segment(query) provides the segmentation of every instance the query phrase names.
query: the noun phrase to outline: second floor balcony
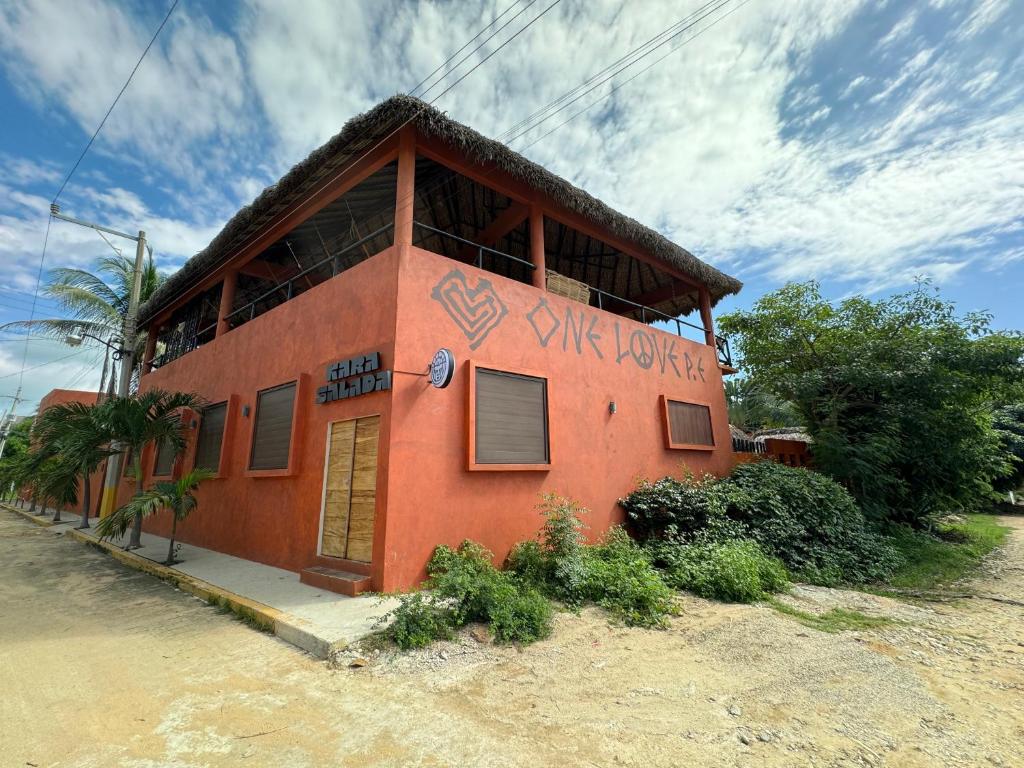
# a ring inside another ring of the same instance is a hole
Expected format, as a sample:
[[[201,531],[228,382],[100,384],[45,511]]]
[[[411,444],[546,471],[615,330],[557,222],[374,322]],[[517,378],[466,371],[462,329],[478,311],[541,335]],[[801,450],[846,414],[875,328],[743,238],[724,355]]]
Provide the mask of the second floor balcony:
[[[445,140],[414,122],[361,153],[358,147],[330,163],[312,156],[235,217],[213,243],[182,270],[186,274],[196,261],[191,289],[158,309],[145,307],[143,322],[151,332],[147,358],[152,366],[164,365],[294,298],[391,246],[416,246],[590,306],[599,311],[629,318],[714,347],[723,368],[732,366],[727,341],[714,333],[711,306],[718,297],[738,290],[739,284],[648,229],[511,151],[466,129],[462,142]],[[185,284],[185,278],[174,276],[171,282]]]

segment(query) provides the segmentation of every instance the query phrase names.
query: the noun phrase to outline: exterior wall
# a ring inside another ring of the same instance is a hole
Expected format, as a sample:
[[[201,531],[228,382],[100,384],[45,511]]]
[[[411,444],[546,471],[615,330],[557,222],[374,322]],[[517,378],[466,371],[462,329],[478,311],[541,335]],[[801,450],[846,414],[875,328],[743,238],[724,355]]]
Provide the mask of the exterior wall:
[[[94,405],[98,400],[98,392],[60,389],[53,389],[40,400],[37,413],[41,414],[50,407],[76,402],[88,405]],[[102,464],[100,470],[92,475],[90,479],[91,485],[91,506],[94,510],[103,486]],[[83,487],[80,480],[78,491],[78,503],[63,506],[62,510],[80,513]]]
[[[400,267],[392,438],[390,446],[384,582],[378,586],[386,590],[411,586],[424,577],[424,565],[437,544],[454,545],[467,538],[482,542],[501,561],[515,542],[534,537],[542,523],[536,507],[546,491],[571,497],[590,509],[588,536],[594,540],[624,516],[616,501],[634,487],[638,479],[690,472],[724,474],[732,467],[731,443],[721,374],[714,349],[422,250],[403,249]],[[551,465],[542,471],[468,471],[468,361],[482,366],[548,377]],[[667,449],[661,397],[710,404],[716,445],[713,451]],[[489,297],[507,309],[504,315],[466,334],[445,308],[434,289],[453,272],[469,307]],[[439,347],[451,348],[458,364],[455,378],[447,390],[434,389],[420,373]],[[617,413],[609,413],[609,402],[616,402]]]
[[[575,498],[589,509],[588,536],[594,540],[623,516],[616,502],[641,479],[691,471],[725,474],[733,464],[721,372],[713,349],[417,248],[402,246],[387,250],[142,378],[142,387],[196,392],[210,402],[229,401],[223,476],[207,481],[198,492],[199,509],[177,529],[180,540],[292,570],[338,562],[317,556],[327,435],[330,422],[381,414],[373,562],[370,574],[374,590],[411,588],[424,577],[426,561],[437,544],[473,539],[493,550],[499,562],[514,543],[535,536],[542,520],[536,509],[544,492]],[[470,363],[547,377],[551,466],[543,471],[469,471],[468,466],[468,376]],[[302,377],[293,442],[295,465],[286,473],[247,473],[257,391]],[[373,351],[381,352],[382,368],[393,370],[393,390],[317,405],[313,398],[330,362]],[[709,404],[717,445],[711,450],[668,450],[661,397]],[[435,287],[453,278],[469,304],[488,298],[505,311],[467,333],[452,317]],[[455,379],[447,389],[433,389],[424,373],[432,356],[441,347],[451,348],[458,364]],[[145,522],[147,531],[167,535],[170,519],[164,514]],[[152,450],[143,459],[145,484],[152,483]],[[118,502],[129,499],[133,483],[124,480]],[[180,467],[191,468],[194,434]]]
[[[791,466],[806,466],[811,462],[807,443],[803,441],[771,438],[765,439],[766,453],[776,461]]]
[[[380,413],[382,446],[390,425],[390,392],[378,392],[324,406],[314,405],[314,391],[322,384],[326,365],[346,356],[378,350],[389,366],[392,359],[397,288],[397,253],[390,248],[143,377],[140,387],[196,392],[210,402],[230,401],[223,450],[227,453],[224,476],[206,481],[198,492],[199,509],[177,528],[179,540],[292,570],[299,570],[314,564],[318,541],[326,434],[329,421]],[[251,434],[255,421],[257,391],[303,377],[307,377],[297,392],[297,423],[293,425],[293,465],[290,472],[247,473]],[[170,517],[164,513],[147,521],[145,530],[165,536],[170,530]],[[146,487],[152,482],[153,450],[143,461]],[[118,502],[123,503],[132,495],[132,483],[123,481]],[[181,464],[186,469],[192,468],[193,437]],[[378,511],[386,502],[386,486],[381,481],[377,497]],[[378,465],[384,478],[387,473],[387,452],[382,448]],[[241,414],[245,405],[251,409],[248,418]],[[375,554],[375,565],[384,561]]]

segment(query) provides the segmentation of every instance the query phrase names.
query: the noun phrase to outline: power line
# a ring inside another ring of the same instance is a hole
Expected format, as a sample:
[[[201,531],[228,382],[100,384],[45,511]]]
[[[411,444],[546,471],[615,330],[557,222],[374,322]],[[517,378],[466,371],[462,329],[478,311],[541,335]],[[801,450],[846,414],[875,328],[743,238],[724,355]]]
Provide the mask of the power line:
[[[58,190],[52,202],[56,203],[68,183],[94,142],[121,97],[129,85],[146,56],[178,4],[179,0],[174,0],[170,8],[137,62],[126,81],[111,104],[109,108],[85,147]]]
[[[38,297],[44,265],[49,235],[53,219],[52,214],[48,215],[47,224],[37,275],[29,318],[30,323],[34,318],[35,308]],[[26,335],[18,387],[19,393],[22,387],[24,374],[26,370],[29,340],[31,339],[31,331]]]
[[[671,25],[660,33],[632,51],[619,58],[616,62],[553,101],[548,106],[562,104],[567,97],[577,93],[588,84],[605,73],[616,64],[632,59],[629,63],[617,70],[597,84],[517,133],[508,143],[520,138],[549,120],[565,108],[635,64],[725,6],[733,0],[711,0],[687,16]],[[567,124],[641,75],[730,15],[751,1],[743,0],[743,2],[693,34],[671,50],[611,89],[587,107],[573,114],[567,119],[517,151],[522,152]],[[414,189],[413,193],[398,201],[397,205],[405,204],[415,195],[428,194],[446,185],[449,180],[442,178],[432,186]],[[458,186],[439,202],[443,204],[460,194],[462,188]],[[641,55],[633,58],[652,42],[658,40],[662,41]],[[495,168],[482,174],[481,179],[486,179],[499,169]],[[378,210],[373,216],[379,215],[390,209],[390,205]],[[546,106],[533,114],[540,115],[547,111]],[[517,125],[523,126],[527,121],[520,121]],[[671,32],[671,36],[662,40],[664,36]]]
[[[562,1],[554,0],[537,15],[459,78],[438,95],[419,109],[344,167],[339,170],[293,205],[300,206],[314,198],[342,177],[364,158],[383,144],[400,130],[455,87],[539,20]],[[235,254],[260,238],[272,228],[273,224],[267,224],[234,250]],[[501,31],[507,23],[490,35],[474,51],[478,50]],[[353,144],[361,139],[372,129],[368,129],[354,138],[348,143]],[[177,295],[182,295],[180,289]]]
[[[457,56],[506,14],[522,1],[516,0],[497,16],[492,22],[481,29],[474,37],[469,40],[459,49],[438,66],[435,70],[428,75],[409,91],[409,95],[416,95],[416,91],[453,60]],[[446,76],[457,67],[454,67],[443,76]]]
[[[687,38],[679,45],[656,59],[647,66],[635,73],[624,81],[612,87],[607,94],[603,95],[587,106],[573,114],[568,118],[523,147],[518,151],[524,151],[553,133],[565,125],[589,110],[602,101],[610,97],[621,88],[649,70],[682,47],[749,3],[751,0],[745,0],[691,36]],[[538,124],[519,134],[516,138],[520,137],[530,130],[539,126]],[[724,3],[714,10],[723,7]],[[709,14],[705,14],[698,22]]]
[[[60,358],[42,363],[28,368],[23,368],[21,372],[16,372],[0,376],[0,379],[4,379],[19,375],[19,373],[23,375],[26,372],[50,365],[58,363],[91,350],[82,349]]]

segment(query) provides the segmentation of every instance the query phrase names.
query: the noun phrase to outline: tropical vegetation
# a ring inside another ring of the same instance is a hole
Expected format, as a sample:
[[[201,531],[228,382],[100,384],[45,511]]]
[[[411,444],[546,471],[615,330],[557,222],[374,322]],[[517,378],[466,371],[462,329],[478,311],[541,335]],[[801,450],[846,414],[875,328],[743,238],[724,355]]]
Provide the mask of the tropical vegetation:
[[[55,301],[64,313],[64,317],[11,322],[0,326],[0,330],[13,330],[56,339],[65,342],[82,331],[111,344],[122,337],[130,297],[134,272],[134,260],[119,254],[98,259],[93,270],[61,267],[50,270],[42,293]],[[140,302],[144,302],[157,290],[164,278],[156,269],[151,256],[147,256],[143,268],[140,297]],[[109,347],[104,359],[99,392],[105,392],[107,382],[117,380]],[[135,339],[125,340],[136,353],[134,358],[137,364],[142,360],[144,339],[140,333]]]
[[[141,521],[148,516],[167,509],[171,514],[171,529],[169,538],[168,551],[164,564],[170,566],[176,563],[175,540],[178,523],[186,519],[199,505],[194,493],[202,482],[216,474],[205,469],[195,468],[173,481],[159,481],[151,488],[136,495],[128,502],[110,515],[100,519],[96,528],[101,538],[120,537],[137,524],[141,526]]]
[[[790,284],[759,299],[751,310],[724,315],[718,322],[735,343],[740,363],[754,387],[792,405],[813,441],[814,467],[843,485],[872,521],[905,523],[925,528],[943,514],[977,510],[991,501],[994,484],[1014,470],[995,424],[995,411],[1001,404],[1020,401],[1024,378],[1024,338],[1019,334],[993,331],[989,314],[976,312],[958,315],[954,306],[924,282],[912,291],[876,301],[857,295],[834,304],[823,297],[816,282]]]

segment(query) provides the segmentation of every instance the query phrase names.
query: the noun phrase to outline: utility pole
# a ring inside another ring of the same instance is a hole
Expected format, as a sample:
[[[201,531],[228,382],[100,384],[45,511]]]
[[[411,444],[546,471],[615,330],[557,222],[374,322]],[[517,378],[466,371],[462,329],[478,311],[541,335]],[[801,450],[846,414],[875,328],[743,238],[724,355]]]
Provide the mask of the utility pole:
[[[0,459],[2,459],[9,433],[13,427],[13,422],[15,411],[20,400],[21,392],[21,387],[19,386],[13,399],[10,409],[0,422]]]
[[[134,365],[137,316],[140,300],[144,257],[147,250],[146,233],[140,230],[136,236],[62,214],[57,203],[51,203],[50,214],[58,219],[134,241],[137,245],[129,303],[122,330],[121,367],[116,395],[120,397],[128,397]],[[115,453],[108,458],[104,484],[100,507],[100,517],[106,516],[112,512],[116,501],[118,484],[121,473],[122,457],[121,453]]]
[[[146,247],[146,236],[144,231],[138,231],[137,245],[132,284],[127,312],[125,317],[122,336],[123,344],[120,375],[118,384],[117,395],[122,398],[128,396],[135,360],[135,341],[137,316],[141,291],[143,264]],[[121,453],[114,453],[108,458],[99,517],[105,517],[111,513],[116,503],[117,490],[120,477],[123,457]]]

